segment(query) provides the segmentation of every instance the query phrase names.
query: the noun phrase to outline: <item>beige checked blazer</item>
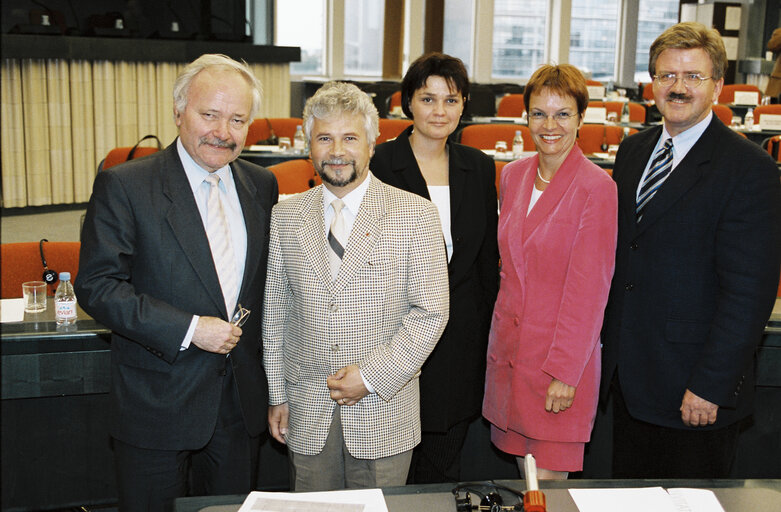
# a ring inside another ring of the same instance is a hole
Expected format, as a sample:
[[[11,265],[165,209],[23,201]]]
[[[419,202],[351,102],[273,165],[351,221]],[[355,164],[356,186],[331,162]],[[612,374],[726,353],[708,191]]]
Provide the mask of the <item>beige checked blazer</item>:
[[[286,440],[288,448],[297,454],[314,455],[323,449],[334,411],[341,414],[345,444],[355,458],[374,459],[394,455],[413,448],[420,440],[420,424],[418,379],[420,368],[440,337],[448,319],[449,301],[446,253],[435,206],[427,200],[387,185],[370,175],[370,183],[357,215],[336,281],[332,281],[328,260],[323,211],[322,185],[275,205],[272,215],[269,259],[263,321],[264,363],[268,377],[271,406],[289,402],[289,426]],[[352,407],[338,407],[330,397],[326,382],[327,376],[350,364],[358,364],[364,377],[376,390]]]

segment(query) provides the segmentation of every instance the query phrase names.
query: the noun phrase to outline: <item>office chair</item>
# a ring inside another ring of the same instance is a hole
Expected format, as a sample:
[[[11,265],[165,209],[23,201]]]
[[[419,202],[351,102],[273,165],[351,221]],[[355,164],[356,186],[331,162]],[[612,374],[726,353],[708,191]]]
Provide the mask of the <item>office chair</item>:
[[[525,110],[525,106],[523,94],[507,94],[501,98],[497,108],[497,117],[522,117]]]
[[[44,270],[43,260],[45,259],[47,269],[57,272],[70,272],[72,281],[77,277],[79,262],[80,242],[23,242],[19,243],[8,243],[0,245],[0,259],[2,263],[0,267],[0,298],[11,298],[22,297],[22,283],[30,281],[41,281]],[[56,289],[57,280],[49,287],[48,294],[53,295]],[[40,256],[42,244],[44,257]]]
[[[320,179],[310,159],[294,159],[269,166],[268,169],[276,176],[280,194],[293,194],[305,191],[321,183]]]
[[[732,109],[726,105],[720,104],[714,104],[712,108],[713,112],[726,126],[730,126],[732,121],[733,113]]]
[[[760,105],[754,108],[753,113],[754,117],[754,121],[757,125],[760,120],[760,116],[763,114],[781,115],[781,104],[771,104],[767,105]]]
[[[408,119],[391,119],[379,118],[379,135],[376,141],[377,144],[396,138],[398,135],[413,123],[413,121]]]
[[[288,137],[292,145],[297,125],[303,125],[303,119],[299,118],[257,118],[251,124],[248,131],[245,143],[245,147],[257,144],[260,141],[268,141],[273,133],[277,138],[282,137]]]
[[[751,84],[730,84],[728,85],[724,85],[718,99],[718,103],[725,104],[734,104],[734,95],[736,91],[741,91],[756,92],[759,100],[762,96],[761,90],[755,85]]]
[[[119,147],[112,149],[102,161],[98,164],[98,171],[107,169],[114,166],[127,161],[149,155],[158,151],[162,150],[162,145],[159,139],[154,135],[146,135],[139,140],[134,147]],[[149,147],[139,146],[143,140],[152,139],[156,142],[157,147]]]
[[[577,143],[585,155],[607,151],[607,146],[620,144],[624,136],[624,127],[612,125],[588,124],[584,124],[580,129],[578,133]],[[628,130],[630,135],[638,131],[632,128]]]
[[[524,151],[534,151],[535,147],[528,127],[509,123],[504,124],[500,123],[493,124],[477,124],[464,127],[460,134],[460,143],[466,145],[480,149],[494,149],[497,141],[504,140],[507,144],[508,150],[512,149],[512,141],[515,135],[516,130],[520,130],[524,141]]]

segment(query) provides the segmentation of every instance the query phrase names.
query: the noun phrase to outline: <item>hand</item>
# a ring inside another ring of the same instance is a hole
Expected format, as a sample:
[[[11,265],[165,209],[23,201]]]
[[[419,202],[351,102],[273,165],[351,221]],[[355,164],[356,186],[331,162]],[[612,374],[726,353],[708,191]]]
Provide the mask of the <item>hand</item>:
[[[339,404],[345,406],[349,406],[354,405],[370,392],[365,386],[357,365],[350,365],[339,370],[334,374],[327,378],[327,385],[330,390],[330,397]]]
[[[545,407],[546,411],[556,413],[562,412],[570,407],[574,400],[576,387],[568,385],[554,378],[553,378],[547,390]]]
[[[704,426],[715,423],[717,416],[718,405],[699,397],[687,389],[684,394],[680,408],[682,420],[685,425],[693,427]]]
[[[214,317],[199,317],[199,319],[191,342],[204,351],[222,354],[228,354],[237,344],[242,333],[242,329],[221,319]]]
[[[268,423],[272,437],[281,443],[286,444],[285,436],[286,436],[288,429],[289,410],[287,402],[279,405],[269,407],[268,412]]]

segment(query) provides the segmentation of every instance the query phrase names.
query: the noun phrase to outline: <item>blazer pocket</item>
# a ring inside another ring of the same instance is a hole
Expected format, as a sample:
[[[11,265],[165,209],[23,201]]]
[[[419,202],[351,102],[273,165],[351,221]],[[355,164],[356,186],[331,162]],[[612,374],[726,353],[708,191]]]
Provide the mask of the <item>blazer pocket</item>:
[[[284,362],[284,377],[286,381],[293,384],[297,384],[299,380],[300,370],[300,365],[290,362]]]
[[[700,344],[705,342],[709,336],[711,324],[705,322],[680,320],[668,320],[666,324],[665,333],[665,337],[667,341],[672,343],[695,344]]]

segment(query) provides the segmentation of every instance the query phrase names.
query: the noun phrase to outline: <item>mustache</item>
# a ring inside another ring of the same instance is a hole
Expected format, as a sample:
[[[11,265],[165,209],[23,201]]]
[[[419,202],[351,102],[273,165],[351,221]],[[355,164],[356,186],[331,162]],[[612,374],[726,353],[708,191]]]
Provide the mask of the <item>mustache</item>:
[[[687,95],[683,93],[670,92],[667,96],[667,101],[674,100],[690,100],[691,98]]]
[[[200,144],[208,144],[214,146],[223,148],[227,148],[234,151],[237,146],[236,143],[228,140],[225,140],[214,137],[202,137],[200,140]]]

